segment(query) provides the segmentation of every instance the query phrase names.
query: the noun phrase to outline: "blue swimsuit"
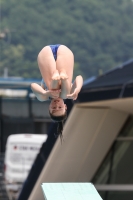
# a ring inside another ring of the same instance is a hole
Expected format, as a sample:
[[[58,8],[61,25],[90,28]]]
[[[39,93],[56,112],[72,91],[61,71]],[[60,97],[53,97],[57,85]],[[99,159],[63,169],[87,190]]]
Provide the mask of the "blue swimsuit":
[[[61,44],[57,44],[55,45],[49,45],[51,48],[53,55],[55,59],[56,62],[57,56],[57,51],[60,45]]]
[[[55,61],[56,61],[57,57],[57,52],[60,45],[61,44],[56,44],[54,45],[49,45],[51,48]],[[41,84],[45,87],[43,88],[47,89],[46,83],[45,83],[43,79],[42,78]]]

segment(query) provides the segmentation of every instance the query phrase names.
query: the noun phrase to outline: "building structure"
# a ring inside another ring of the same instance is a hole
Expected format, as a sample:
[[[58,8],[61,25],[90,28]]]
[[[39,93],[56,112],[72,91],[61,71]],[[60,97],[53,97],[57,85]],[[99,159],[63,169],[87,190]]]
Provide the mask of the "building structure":
[[[40,185],[44,182],[93,182],[104,200],[118,200],[133,199],[133,160],[132,156],[133,140],[133,60],[130,60],[122,65],[98,77],[90,83],[84,85],[76,103],[74,105],[66,122],[64,129],[64,139],[65,141],[62,145],[59,139],[53,141],[50,147],[50,141],[52,141],[53,134],[53,130],[51,130],[48,140],[37,158],[20,195],[18,200],[24,199],[33,200],[37,199],[44,200]],[[49,152],[47,148],[48,143],[49,141]],[[35,174],[33,179],[33,173]],[[44,154],[44,149],[46,150]]]
[[[51,124],[51,120],[49,116],[48,107],[49,102],[39,102],[35,97],[31,90],[30,85],[33,82],[40,84],[41,80],[37,79],[27,79],[16,77],[9,77],[5,78],[0,78],[0,152],[4,153],[6,141],[8,136],[12,134],[23,133],[36,133],[47,134],[49,125]]]

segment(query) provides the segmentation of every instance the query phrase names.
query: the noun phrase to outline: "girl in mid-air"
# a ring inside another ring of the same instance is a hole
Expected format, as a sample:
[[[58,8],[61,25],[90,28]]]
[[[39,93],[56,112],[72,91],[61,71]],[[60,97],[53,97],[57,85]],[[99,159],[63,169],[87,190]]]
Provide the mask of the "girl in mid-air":
[[[39,101],[45,101],[50,99],[51,101],[49,107],[49,113],[51,117],[54,121],[58,122],[57,134],[61,136],[62,134],[63,127],[63,123],[67,116],[67,108],[65,103],[64,105],[64,99],[71,99],[76,100],[83,84],[83,79],[81,75],[77,76],[75,80],[72,85],[73,70],[74,66],[74,56],[71,50],[67,47],[63,45],[57,44],[56,45],[52,45],[46,46],[41,50],[38,56],[38,64],[42,77],[42,79],[41,86],[35,83],[31,83],[31,88],[34,93]]]

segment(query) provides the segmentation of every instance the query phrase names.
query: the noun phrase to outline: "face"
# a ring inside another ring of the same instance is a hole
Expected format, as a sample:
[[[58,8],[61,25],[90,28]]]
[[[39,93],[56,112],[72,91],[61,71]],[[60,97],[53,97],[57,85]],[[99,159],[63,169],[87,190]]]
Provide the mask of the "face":
[[[67,110],[66,103],[65,105],[63,99],[59,98],[55,99],[52,99],[51,104],[50,102],[49,110],[51,114],[55,116],[59,116],[64,115],[66,110]]]

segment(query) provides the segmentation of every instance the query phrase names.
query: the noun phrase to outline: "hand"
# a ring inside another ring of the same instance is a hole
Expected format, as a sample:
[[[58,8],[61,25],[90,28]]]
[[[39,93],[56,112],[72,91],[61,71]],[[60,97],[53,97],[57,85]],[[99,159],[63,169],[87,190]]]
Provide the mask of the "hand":
[[[76,87],[74,91],[72,94],[67,95],[67,98],[70,99],[76,100],[78,96],[79,91],[78,90]]]
[[[54,99],[59,98],[61,90],[59,89],[55,89],[53,90],[48,90],[47,93],[49,97],[54,98]]]

